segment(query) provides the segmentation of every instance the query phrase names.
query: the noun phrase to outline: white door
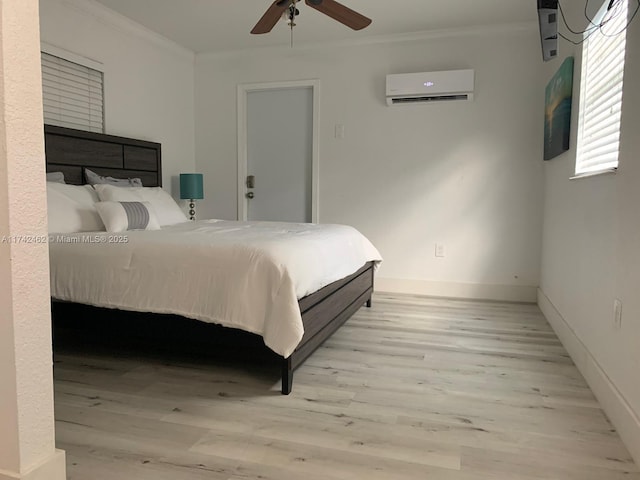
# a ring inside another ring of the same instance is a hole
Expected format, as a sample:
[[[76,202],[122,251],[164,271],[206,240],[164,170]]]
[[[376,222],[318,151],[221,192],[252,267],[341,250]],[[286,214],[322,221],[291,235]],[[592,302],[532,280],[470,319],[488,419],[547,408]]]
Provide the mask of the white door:
[[[246,213],[249,220],[300,222],[313,222],[313,198],[314,104],[314,86],[297,86],[299,87],[249,90],[246,94],[246,176],[253,178],[253,186],[246,178],[242,179],[243,194],[246,199]]]

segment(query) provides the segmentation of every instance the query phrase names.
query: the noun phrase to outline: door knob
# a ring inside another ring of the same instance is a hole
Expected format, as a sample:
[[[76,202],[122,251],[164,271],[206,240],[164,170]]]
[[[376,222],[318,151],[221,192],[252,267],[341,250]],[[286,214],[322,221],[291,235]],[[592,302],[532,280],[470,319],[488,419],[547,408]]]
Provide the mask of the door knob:
[[[255,195],[254,196],[254,192],[247,192],[245,196],[249,199],[253,199]]]

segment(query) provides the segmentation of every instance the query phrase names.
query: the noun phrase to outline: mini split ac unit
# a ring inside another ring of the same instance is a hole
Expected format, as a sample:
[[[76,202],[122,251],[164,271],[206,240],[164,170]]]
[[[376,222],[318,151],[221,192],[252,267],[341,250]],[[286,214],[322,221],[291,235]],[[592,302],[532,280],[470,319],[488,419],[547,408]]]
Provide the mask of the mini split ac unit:
[[[474,88],[474,70],[457,70],[453,71],[446,71],[387,75],[386,88],[387,105],[403,105],[438,101],[459,100],[472,100]]]

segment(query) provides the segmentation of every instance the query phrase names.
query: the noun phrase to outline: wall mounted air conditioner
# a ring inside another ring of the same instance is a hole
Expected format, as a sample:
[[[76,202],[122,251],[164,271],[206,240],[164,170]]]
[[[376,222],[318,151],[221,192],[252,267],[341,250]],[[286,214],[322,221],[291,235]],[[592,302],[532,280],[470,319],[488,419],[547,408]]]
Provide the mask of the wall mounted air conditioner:
[[[386,86],[387,105],[402,105],[433,102],[438,101],[463,100],[472,100],[474,88],[474,70],[457,70],[453,71],[446,71],[387,75]]]

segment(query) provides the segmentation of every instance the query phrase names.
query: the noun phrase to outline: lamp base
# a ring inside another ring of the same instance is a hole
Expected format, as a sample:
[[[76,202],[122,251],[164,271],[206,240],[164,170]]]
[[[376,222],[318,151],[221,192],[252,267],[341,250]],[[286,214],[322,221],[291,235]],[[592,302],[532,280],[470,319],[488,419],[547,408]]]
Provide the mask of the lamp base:
[[[193,199],[191,199],[189,205],[189,211],[190,219],[191,221],[195,221],[195,217],[196,213],[195,208],[195,203]]]

